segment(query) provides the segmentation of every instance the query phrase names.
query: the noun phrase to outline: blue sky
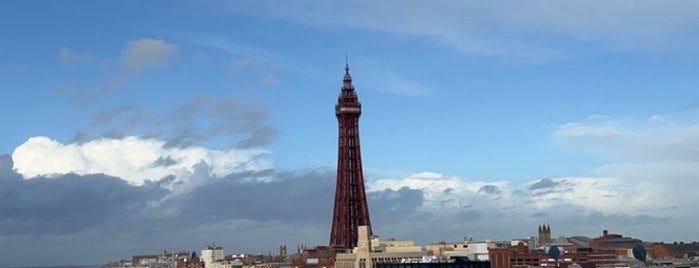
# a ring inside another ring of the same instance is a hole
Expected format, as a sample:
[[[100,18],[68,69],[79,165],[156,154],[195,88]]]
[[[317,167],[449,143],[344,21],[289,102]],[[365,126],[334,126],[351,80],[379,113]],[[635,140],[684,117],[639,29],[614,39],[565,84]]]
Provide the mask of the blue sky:
[[[360,125],[365,176],[378,202],[393,202],[382,191],[419,191],[419,202],[407,214],[442,211],[447,218],[456,200],[465,200],[474,215],[473,231],[479,239],[529,235],[533,227],[504,232],[485,222],[509,215],[505,208],[520,201],[534,204],[525,209],[533,226],[542,221],[559,223],[561,234],[597,235],[597,229],[618,227],[642,238],[659,240],[698,236],[695,229],[684,228],[693,196],[685,189],[699,173],[696,167],[699,90],[698,3],[691,1],[556,1],[480,3],[473,1],[440,1],[428,4],[417,1],[301,1],[292,3],[268,1],[123,1],[115,2],[63,1],[11,1],[0,3],[0,118],[5,125],[0,133],[0,154],[11,156],[7,177],[20,176],[24,182],[62,178],[71,173],[86,177],[103,174],[117,178],[131,189],[142,191],[146,180],[162,183],[168,194],[144,199],[166,203],[206,188],[210,180],[217,181],[242,172],[258,172],[254,177],[240,180],[272,184],[299,177],[320,177],[331,181],[336,159],[337,124],[333,111],[342,78],[346,52],[363,109]],[[565,225],[565,217],[551,212],[559,206],[572,206],[596,223],[586,228]],[[0,234],[0,249],[12,242],[52,241],[29,229],[23,232]],[[61,234],[77,242],[109,228],[96,224]],[[308,224],[308,243],[325,243],[325,225]],[[17,207],[7,207],[4,220],[7,228],[17,227],[13,217],[39,221],[29,213],[12,214]],[[270,238],[248,248],[236,244],[236,250],[274,249],[279,242]],[[157,159],[179,162],[171,169],[158,169],[142,161]],[[537,194],[535,185],[543,179],[563,188]],[[445,184],[460,194],[440,203],[437,194]],[[170,174],[190,187],[184,190],[161,181]],[[443,233],[428,237],[415,237],[420,242],[449,240],[451,234]],[[197,162],[209,166],[207,179],[196,179]],[[480,190],[482,185],[496,185],[500,190],[491,199]],[[598,195],[619,197],[613,202],[583,201]],[[645,220],[651,224],[628,228],[628,219]],[[411,239],[411,228],[398,229],[394,235]],[[670,227],[677,231],[664,237],[653,231]],[[163,241],[162,247],[178,247],[183,241]],[[114,250],[122,254],[139,253],[125,246]],[[251,220],[243,214],[225,220]],[[222,219],[196,223],[201,228]],[[629,206],[628,210],[615,209],[619,202]],[[141,250],[160,251],[157,244]],[[100,261],[109,256],[99,256],[85,262]],[[174,211],[183,206],[173,202]]]

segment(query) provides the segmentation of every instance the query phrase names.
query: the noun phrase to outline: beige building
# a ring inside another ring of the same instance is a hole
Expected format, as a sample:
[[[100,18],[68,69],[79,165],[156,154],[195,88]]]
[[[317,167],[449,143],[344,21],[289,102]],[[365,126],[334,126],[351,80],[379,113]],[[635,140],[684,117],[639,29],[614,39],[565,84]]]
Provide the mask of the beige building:
[[[358,245],[353,249],[352,253],[337,253],[335,261],[335,268],[373,268],[378,263],[392,263],[417,262],[421,261],[427,256],[427,252],[422,249],[422,247],[418,246],[412,241],[397,241],[395,240],[381,241],[376,237],[370,238],[366,226],[358,226]]]
[[[426,251],[430,254],[448,259],[456,256],[469,258],[471,260],[476,260],[485,261],[489,260],[488,253],[488,248],[496,248],[496,243],[491,241],[484,241],[480,242],[470,241],[465,241],[462,243],[449,243],[443,242],[435,244],[430,244],[426,246]]]
[[[212,267],[214,262],[219,261],[224,259],[224,252],[222,247],[220,246],[216,246],[213,242],[212,244],[208,246],[201,251],[201,258],[205,264],[205,267],[209,268]]]

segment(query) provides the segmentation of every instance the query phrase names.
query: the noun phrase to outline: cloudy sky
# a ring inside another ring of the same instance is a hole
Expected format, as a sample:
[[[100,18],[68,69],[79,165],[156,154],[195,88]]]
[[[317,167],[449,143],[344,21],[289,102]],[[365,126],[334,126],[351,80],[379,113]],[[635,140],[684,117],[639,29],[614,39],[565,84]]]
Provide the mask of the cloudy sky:
[[[699,3],[695,1],[469,1],[397,1],[156,1],[1,1],[0,6],[0,241],[0,265],[97,264],[138,254],[200,249],[213,240],[229,253],[268,253],[284,243],[294,252],[297,244],[322,245],[328,244],[337,152],[337,124],[334,113],[347,53],[356,89],[363,104],[361,132],[364,165],[373,229],[382,238],[412,239],[421,244],[471,238],[501,240],[535,235],[538,223],[550,222],[553,235],[598,236],[604,229],[649,241],[699,240],[696,210],[699,168]]]

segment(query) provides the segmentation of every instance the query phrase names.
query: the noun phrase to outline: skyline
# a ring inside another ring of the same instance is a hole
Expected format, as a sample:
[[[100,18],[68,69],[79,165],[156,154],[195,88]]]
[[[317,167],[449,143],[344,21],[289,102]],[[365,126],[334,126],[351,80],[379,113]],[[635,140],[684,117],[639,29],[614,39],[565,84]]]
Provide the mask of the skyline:
[[[0,136],[0,250],[10,256],[3,265],[90,264],[142,252],[194,250],[213,241],[232,251],[256,252],[286,244],[327,244],[331,222],[337,151],[337,124],[333,109],[342,85],[346,55],[363,112],[360,122],[363,167],[374,234],[416,241],[421,244],[463,238],[461,211],[465,213],[467,235],[479,239],[506,239],[535,234],[537,224],[550,222],[553,234],[597,236],[604,229],[649,241],[697,241],[695,205],[698,200],[694,180],[699,174],[699,79],[696,75],[699,60],[699,3],[691,1],[587,1],[481,3],[473,1],[443,1],[427,4],[418,1],[348,2],[301,1],[283,6],[271,1],[100,2],[76,1],[58,2],[12,1],[0,3],[0,35],[0,119],[7,124]],[[47,253],[30,261],[22,257],[30,248]],[[84,243],[100,241],[101,248],[86,248]]]

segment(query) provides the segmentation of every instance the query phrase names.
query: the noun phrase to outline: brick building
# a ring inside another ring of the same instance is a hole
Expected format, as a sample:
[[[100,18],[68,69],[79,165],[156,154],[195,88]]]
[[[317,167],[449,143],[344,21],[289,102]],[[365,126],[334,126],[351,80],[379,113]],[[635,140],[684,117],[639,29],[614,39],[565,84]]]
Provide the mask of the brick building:
[[[197,253],[192,251],[191,256],[185,255],[181,257],[178,257],[177,264],[176,268],[202,268],[206,267],[202,259],[195,254]]]
[[[508,247],[492,248],[489,251],[489,258],[492,268],[510,268],[514,266],[529,266],[552,267],[556,267],[556,261],[547,254],[546,250],[540,249],[531,250],[521,242],[517,245]],[[591,268],[606,265],[610,265],[618,262],[618,258],[615,251],[611,250],[604,250],[600,249],[595,251],[584,250],[584,251],[579,250],[574,246],[565,246],[558,262],[558,267],[566,267],[575,264],[585,268]]]

